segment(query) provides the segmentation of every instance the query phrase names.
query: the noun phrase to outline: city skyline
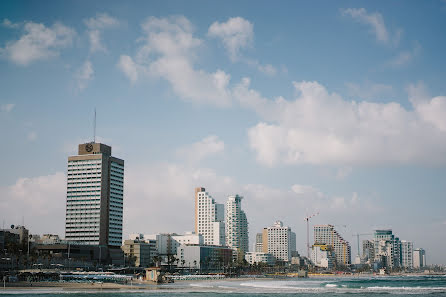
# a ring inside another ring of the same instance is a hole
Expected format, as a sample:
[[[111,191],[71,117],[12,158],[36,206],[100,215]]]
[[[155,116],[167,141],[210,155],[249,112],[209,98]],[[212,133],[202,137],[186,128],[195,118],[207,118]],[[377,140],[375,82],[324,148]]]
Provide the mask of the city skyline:
[[[93,140],[93,111],[97,109],[97,141],[113,147],[114,154],[125,161],[123,239],[132,233],[186,232],[194,230],[194,188],[204,186],[218,203],[224,203],[228,196],[240,194],[249,223],[249,242],[254,244],[256,233],[280,219],[296,233],[298,253],[306,255],[306,215],[321,212],[310,221],[311,226],[331,223],[352,247],[352,259],[357,253],[355,234],[390,228],[401,238],[426,251],[428,264],[446,264],[442,247],[446,242],[446,182],[446,107],[445,60],[446,40],[441,29],[446,26],[446,5],[443,1],[394,3],[342,2],[299,3],[284,0],[280,5],[265,2],[221,3],[168,1],[164,3],[140,1],[133,8],[117,1],[87,3],[47,1],[43,3],[20,1],[0,2],[0,126],[1,147],[0,198],[1,219],[5,226],[23,224],[34,234],[51,233],[64,235],[67,176],[67,156],[76,155],[77,144]]]

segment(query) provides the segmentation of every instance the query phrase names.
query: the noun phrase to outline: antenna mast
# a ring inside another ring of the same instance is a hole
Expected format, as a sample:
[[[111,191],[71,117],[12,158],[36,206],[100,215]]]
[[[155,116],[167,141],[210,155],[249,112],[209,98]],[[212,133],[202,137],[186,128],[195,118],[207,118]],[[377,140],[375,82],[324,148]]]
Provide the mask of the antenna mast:
[[[94,128],[93,126],[94,130],[94,136],[93,141],[95,144],[96,134],[96,107],[94,110]]]

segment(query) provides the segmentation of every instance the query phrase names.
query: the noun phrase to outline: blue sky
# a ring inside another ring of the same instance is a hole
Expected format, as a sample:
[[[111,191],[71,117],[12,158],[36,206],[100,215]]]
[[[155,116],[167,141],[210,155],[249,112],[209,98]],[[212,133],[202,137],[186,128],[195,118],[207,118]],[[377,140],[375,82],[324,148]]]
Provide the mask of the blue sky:
[[[446,264],[442,247],[446,242],[445,190],[446,156],[446,116],[445,51],[446,5],[444,1],[367,2],[363,1],[313,2],[282,1],[275,3],[265,1],[221,2],[199,1],[134,1],[130,4],[116,1],[45,1],[1,1],[0,6],[0,126],[1,147],[0,194],[1,216],[6,225],[25,222],[33,233],[57,233],[63,235],[67,156],[76,153],[77,144],[92,139],[93,109],[98,109],[97,140],[113,146],[114,155],[126,160],[125,233],[185,232],[193,229],[193,187],[202,185],[222,204],[230,194],[241,193],[250,224],[251,244],[256,233],[279,218],[297,232],[299,252],[305,253],[305,214],[319,211],[312,224],[336,224],[357,253],[353,233],[371,233],[374,228],[392,228],[397,235],[427,250],[429,262]]]

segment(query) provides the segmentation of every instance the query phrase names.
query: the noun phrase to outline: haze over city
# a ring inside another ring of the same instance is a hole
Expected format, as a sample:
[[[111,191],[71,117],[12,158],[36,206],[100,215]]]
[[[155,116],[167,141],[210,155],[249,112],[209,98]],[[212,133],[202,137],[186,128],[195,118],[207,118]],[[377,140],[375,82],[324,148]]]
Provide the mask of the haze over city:
[[[50,233],[64,236],[67,189],[67,158],[78,153],[78,144],[95,141],[111,146],[115,157],[125,160],[123,239],[132,233],[194,232],[194,188],[203,186],[218,203],[224,203],[230,195],[241,194],[249,226],[250,245],[255,242],[256,233],[280,219],[296,233],[297,251],[306,254],[306,216],[318,212],[310,224],[332,224],[352,246],[352,256],[356,255],[356,233],[372,233],[376,229],[392,229],[395,234],[426,250],[428,264],[446,264],[443,248],[446,243],[446,82],[446,35],[446,1],[368,2],[364,1],[314,2],[283,1],[279,2],[137,1],[130,3],[115,1],[78,2],[70,1],[1,1],[0,6],[0,175],[0,218],[5,226],[23,224],[34,234]],[[95,108],[97,113],[96,133],[93,128]]]

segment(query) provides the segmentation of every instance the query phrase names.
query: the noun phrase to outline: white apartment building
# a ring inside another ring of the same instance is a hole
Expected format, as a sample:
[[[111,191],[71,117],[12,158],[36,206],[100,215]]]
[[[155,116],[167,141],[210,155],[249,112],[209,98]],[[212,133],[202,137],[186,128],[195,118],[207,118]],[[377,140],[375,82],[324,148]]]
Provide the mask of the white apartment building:
[[[401,240],[401,252],[402,266],[407,269],[413,269],[413,242],[410,242],[405,240]]]
[[[226,245],[240,253],[238,254],[242,256],[249,251],[248,224],[247,218],[245,212],[241,208],[241,202],[243,197],[236,195],[234,196],[229,196],[226,205],[226,223],[225,227],[226,235]]]
[[[252,265],[256,263],[265,263],[269,265],[274,265],[275,263],[275,259],[273,255],[269,253],[259,252],[246,252],[245,255],[245,259],[248,263]]]
[[[225,245],[225,235],[224,212],[224,204],[217,204],[215,201],[203,187],[199,187],[195,189],[195,233],[203,236],[204,240],[204,244],[221,246]]]
[[[120,247],[122,243],[123,199],[124,169],[124,161],[111,156],[111,147],[100,143],[88,143],[79,145],[78,155],[68,157],[66,216],[66,224],[65,228],[66,240],[81,242],[85,244],[104,245]]]
[[[380,230],[375,230],[374,237],[375,261],[380,261],[382,262],[385,258],[385,266],[389,268],[401,267],[401,243],[398,237],[393,234],[391,229],[382,229]],[[387,243],[383,243],[384,240]]]
[[[414,249],[413,254],[413,266],[415,269],[419,269],[425,267],[426,265],[426,255],[425,250],[421,248],[416,248],[418,249]]]
[[[335,259],[335,253],[334,253],[331,245],[321,244],[316,244],[312,246],[311,259],[311,260],[316,267],[319,267],[328,269],[332,269],[334,265]]]
[[[296,233],[292,232],[290,227],[284,227],[282,221],[276,221],[273,226],[264,228],[262,237],[264,242],[263,247],[263,252],[269,253],[273,255],[275,259],[280,261],[289,262],[292,256],[292,252],[296,251]]]
[[[319,244],[328,245],[332,246],[336,257],[336,261],[337,265],[342,265],[346,266],[351,264],[351,248],[348,241],[344,240],[342,236],[335,230],[333,225],[315,225],[314,228],[314,243],[315,245]]]

